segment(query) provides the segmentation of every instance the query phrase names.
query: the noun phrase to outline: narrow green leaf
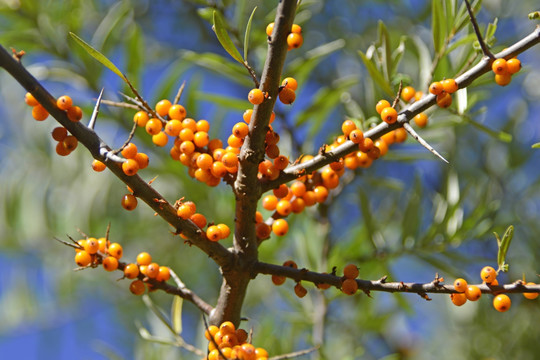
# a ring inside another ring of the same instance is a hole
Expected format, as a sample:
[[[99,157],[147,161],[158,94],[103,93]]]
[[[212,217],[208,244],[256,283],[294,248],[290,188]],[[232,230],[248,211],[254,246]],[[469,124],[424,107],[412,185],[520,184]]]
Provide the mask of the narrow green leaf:
[[[251,30],[251,26],[255,11],[256,11],[257,7],[255,7],[252,12],[247,23],[246,28],[244,39],[244,58],[247,62],[249,43],[250,32]]]
[[[484,125],[477,122],[473,120],[467,116],[463,116],[462,119],[473,126],[491,136],[504,142],[508,143],[512,141],[512,135],[506,132],[502,131],[496,131],[489,128]]]
[[[422,213],[421,200],[422,188],[422,184],[419,176],[415,176],[414,190],[408,192],[409,200],[403,215],[402,224],[402,245],[407,245],[408,238],[415,239],[418,233],[421,223]]]
[[[506,256],[508,250],[513,237],[514,229],[514,228],[511,224],[506,230],[500,243],[499,249],[497,258],[499,269],[503,271],[507,271],[508,266],[505,264],[505,260]]]
[[[532,145],[532,149],[533,148],[535,149],[540,148],[540,142],[538,143],[536,143]]]
[[[377,246],[374,240],[374,236],[376,229],[375,221],[372,215],[372,211],[371,211],[368,197],[363,190],[359,190],[358,192],[363,220],[367,234],[366,234],[369,240],[372,244],[374,249],[377,249]]]
[[[444,43],[445,32],[446,26],[443,8],[442,9],[441,0],[432,0],[432,26],[433,42],[435,53],[439,53]]]
[[[130,10],[131,6],[128,2],[124,1],[121,1],[112,6],[111,6],[107,13],[103,18],[94,33],[90,42],[97,48],[103,48],[104,45],[107,39],[118,24],[122,19]]]
[[[407,38],[405,35],[400,38],[400,42],[397,48],[393,51],[392,56],[392,68],[390,69],[390,73],[391,73],[393,77],[401,61],[405,51],[405,42]]]
[[[107,58],[101,53],[83,40],[74,33],[70,32],[69,35],[95,59],[101,63],[120,77],[127,82],[127,79],[121,71]]]
[[[237,61],[242,64],[244,64],[244,60],[243,60],[241,55],[238,50],[234,45],[227,32],[225,22],[220,13],[214,10],[213,15],[213,25],[214,23],[213,29],[219,41],[224,49]]]
[[[148,309],[152,311],[161,322],[173,333],[175,333],[175,331],[171,325],[161,309],[156,305],[154,303],[152,299],[146,294],[142,296],[143,302],[144,302]]]
[[[182,332],[182,311],[183,299],[179,296],[175,295],[173,298],[171,313],[172,325],[175,334],[180,335]]]
[[[245,76],[246,73],[245,68],[239,66],[237,63],[228,61],[223,57],[217,54],[209,53],[198,53],[188,50],[184,50],[180,52],[183,59],[186,61],[214,72],[244,86],[253,86],[251,79]]]
[[[392,59],[390,45],[390,37],[387,29],[383,21],[378,21],[379,31],[379,39],[382,56],[381,67],[384,71],[384,76],[389,83],[392,75],[391,73],[392,65]]]
[[[393,97],[394,93],[389,83],[388,83],[383,75],[376,67],[372,61],[361,51],[358,52],[361,58],[368,71],[376,85],[378,85],[388,96]]]

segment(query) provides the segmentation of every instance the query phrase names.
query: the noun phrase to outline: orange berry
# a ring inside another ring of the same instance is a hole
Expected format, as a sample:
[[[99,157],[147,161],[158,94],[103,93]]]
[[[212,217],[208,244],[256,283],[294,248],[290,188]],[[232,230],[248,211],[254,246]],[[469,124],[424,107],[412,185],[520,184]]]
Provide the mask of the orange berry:
[[[296,181],[292,183],[290,188],[295,197],[300,197],[304,195],[306,191],[306,188],[305,183],[304,183],[300,181]]]
[[[168,267],[164,266],[160,266],[159,269],[157,277],[156,275],[156,280],[159,281],[168,281],[170,278],[170,270]]]
[[[422,128],[426,126],[428,122],[428,116],[424,113],[419,113],[414,117],[414,121],[417,126],[421,128]]]
[[[264,96],[263,92],[259,89],[253,89],[249,92],[248,97],[249,102],[255,105],[261,104],[264,100]]]
[[[441,82],[436,81],[436,82],[431,83],[431,84],[429,87],[429,91],[431,94],[438,95],[444,92],[444,88]]]
[[[455,92],[459,89],[459,85],[457,83],[454,79],[446,79],[441,82],[441,83],[443,87],[443,90],[448,93],[451,94]]]
[[[127,159],[133,159],[138,152],[137,146],[133,143],[129,143],[123,150],[122,148],[121,154]]]
[[[57,141],[63,141],[68,135],[67,129],[61,126],[53,129],[52,133],[52,138]]]
[[[107,243],[107,239],[105,238],[100,238],[96,241],[98,241],[99,247],[99,251],[105,253],[106,253]]]
[[[208,154],[207,153],[203,153],[198,156],[196,160],[196,164],[199,168],[204,169],[209,169],[212,167],[213,161],[212,157]]]
[[[169,100],[165,99],[163,99],[156,104],[155,108],[156,112],[159,116],[163,117],[167,116],[169,111],[172,106],[171,102]]]
[[[68,150],[64,147],[64,146],[63,142],[59,142],[56,147],[55,150],[58,155],[62,156],[66,156],[70,154],[72,152]]]
[[[69,152],[72,152],[78,145],[78,139],[71,135],[68,135],[62,142],[63,147]]]
[[[207,132],[210,130],[210,125],[208,121],[203,119],[202,119],[196,122],[196,131],[200,131]]]
[[[208,149],[210,153],[213,153],[216,149],[220,149],[223,148],[223,142],[219,139],[215,138],[215,139],[210,140],[208,144]]]
[[[457,306],[461,306],[467,302],[467,298],[465,294],[463,293],[451,293],[450,296],[452,303]]]
[[[272,231],[272,227],[263,222],[256,224],[256,236],[260,239],[267,239],[270,235]]]
[[[136,260],[138,265],[148,265],[152,262],[152,258],[150,254],[147,252],[142,252],[138,254]]]
[[[454,281],[454,289],[459,292],[463,294],[466,290],[468,286],[468,285],[467,281],[461,278],[459,278]]]
[[[232,134],[237,137],[237,138],[242,139],[246,137],[249,131],[249,128],[247,124],[242,122],[239,122],[234,125],[232,130]]]
[[[149,164],[149,157],[144,153],[137,153],[134,159],[138,164],[139,165],[139,169],[145,169]]]
[[[165,126],[165,130],[164,130],[167,135],[174,136],[178,136],[180,132],[182,129],[182,124],[180,120],[176,119],[172,119],[167,122]]]
[[[108,254],[118,259],[119,259],[122,257],[123,253],[123,249],[121,245],[117,243],[113,243],[109,245],[108,250]]]
[[[91,255],[87,252],[83,250],[79,251],[78,251],[75,256],[75,260],[76,264],[80,267],[85,267],[89,265],[92,261],[92,259]]]
[[[411,86],[407,86],[402,89],[401,94],[402,99],[406,102],[409,102],[414,96],[416,92],[414,88]]]
[[[154,118],[152,118],[147,121],[145,128],[146,132],[150,135],[155,135],[159,133],[162,129],[163,125],[160,119]]]
[[[297,33],[300,34],[302,32],[302,28],[298,25],[297,24],[293,24],[291,28],[291,32],[293,33]]]
[[[422,98],[424,94],[422,91],[417,91],[415,94],[414,99],[415,97],[415,101],[419,101],[421,98],[422,100]]]
[[[391,107],[387,107],[382,110],[380,114],[382,120],[389,124],[392,124],[397,121],[398,114],[396,110]]]
[[[145,275],[150,278],[156,278],[159,273],[159,268],[160,268],[159,264],[155,263],[150,263],[146,268]]]
[[[228,152],[222,155],[221,161],[226,167],[230,168],[234,167],[238,165],[238,159],[237,155],[231,152]]]
[[[148,121],[149,121],[149,117],[147,113],[144,111],[139,111],[134,115],[133,120],[137,125],[139,127],[145,127]]]
[[[507,61],[503,58],[502,58],[495,60],[492,64],[492,70],[495,74],[500,75],[504,75],[509,73],[508,68]]]
[[[378,114],[381,114],[382,110],[391,106],[389,102],[386,100],[381,100],[377,102],[376,106],[376,110]]]
[[[39,105],[39,103],[31,93],[27,92],[25,95],[25,103],[28,105],[33,107]]]
[[[209,341],[214,337],[219,330],[219,328],[218,327],[214,325],[210,325],[206,331],[205,332],[205,338]]]
[[[283,170],[284,169],[289,165],[289,158],[283,155],[280,155],[274,159],[273,163],[275,168],[279,170]]]
[[[243,139],[238,137],[233,134],[231,134],[228,138],[227,142],[230,147],[235,148],[239,148],[241,147],[243,143]]]
[[[496,74],[495,77],[495,81],[498,85],[503,86],[510,84],[511,80],[511,74],[507,73],[508,74]]]
[[[295,100],[296,96],[295,91],[290,88],[286,87],[283,87],[279,92],[278,97],[279,95],[279,100],[284,104],[288,105],[292,104]]]
[[[291,208],[293,213],[301,213],[304,209],[306,205],[304,200],[302,199],[304,198],[295,198],[291,203]]]
[[[355,123],[351,120],[345,120],[342,124],[342,125],[341,129],[345,137],[349,136],[350,133],[357,128]]]
[[[129,279],[133,279],[138,277],[139,273],[139,268],[137,264],[129,263],[131,264],[127,264],[124,269],[124,276]]]
[[[67,111],[67,116],[69,120],[73,122],[77,122],[81,120],[83,115],[82,110],[80,107],[76,106],[71,106]]]
[[[225,238],[229,237],[231,231],[229,227],[225,224],[224,224],[221,223],[216,226],[219,228],[221,235],[221,239],[225,239]]]
[[[207,221],[205,216],[199,213],[194,213],[190,218],[190,220],[194,222],[199,228],[204,228],[206,225]]]
[[[42,121],[46,119],[47,118],[49,114],[45,108],[40,104],[37,105],[32,108],[32,115],[34,119],[38,121]]]
[[[358,144],[364,140],[364,136],[362,131],[359,129],[353,129],[349,135],[349,138],[353,143]]]
[[[277,203],[276,208],[276,212],[281,215],[283,216],[287,216],[291,213],[292,209],[292,207],[291,203],[287,200],[281,200]]]
[[[248,333],[243,329],[237,329],[235,333],[239,344],[242,344],[246,342],[248,338]]]
[[[297,80],[291,77],[284,78],[281,85],[294,91],[296,91],[298,86]]]
[[[301,46],[303,43],[303,37],[301,34],[293,32],[291,32],[287,37],[288,50],[292,50],[292,49],[301,47]]]
[[[267,36],[271,37],[273,32],[274,26],[274,22],[272,22],[268,24],[266,28],[266,32]]]
[[[95,254],[98,252],[99,248],[99,244],[96,238],[88,238],[85,243],[84,246],[84,250],[90,254],[91,255]]]
[[[273,189],[273,194],[278,198],[283,198],[287,196],[289,192],[289,189],[287,185],[286,184],[282,184],[278,187],[279,188]]]
[[[512,58],[507,61],[507,68],[509,73],[512,74],[519,72],[519,71],[521,68],[521,61],[516,58]]]
[[[302,286],[300,282],[299,282],[295,285],[294,290],[296,295],[300,298],[302,298],[306,296],[307,294],[307,289],[306,289]]]
[[[477,301],[481,296],[481,291],[477,286],[473,285],[469,285],[465,291],[465,294],[467,298],[467,300],[472,301]]]
[[[258,211],[256,211],[255,218],[255,223],[257,224],[262,223],[263,219],[262,213]]]
[[[493,300],[493,305],[496,310],[500,312],[505,312],[510,309],[511,305],[511,301],[509,297],[507,295],[503,294],[498,294]]]
[[[539,295],[539,293],[523,293],[523,296],[528,299],[536,299]],[[530,286],[529,285],[533,286],[536,285],[534,282],[529,282],[524,285]]]
[[[286,278],[285,276],[273,275],[272,274],[271,279],[274,285],[279,286],[286,282]]]
[[[253,109],[247,109],[243,114],[243,119],[248,125],[250,122],[253,111]]]
[[[140,295],[144,294],[146,289],[145,286],[144,282],[140,280],[135,280],[130,284],[129,288],[131,293],[132,293],[135,295]]]
[[[325,202],[327,198],[329,194],[329,193],[327,188],[323,186],[316,186],[313,190],[317,202],[320,203]]]
[[[436,98],[437,105],[442,108],[446,108],[450,106],[452,103],[452,98],[450,94],[446,92],[441,92],[443,93],[438,94]]]
[[[219,241],[222,237],[222,235],[220,230],[216,225],[212,225],[208,227],[206,231],[206,235],[209,240],[215,242]]]
[[[485,283],[489,284],[493,282],[496,278],[497,277],[497,273],[495,269],[494,268],[490,266],[487,266],[482,269],[480,274],[481,278]]]
[[[289,229],[289,225],[285,219],[276,219],[272,224],[272,231],[278,236],[282,236],[286,235]]]
[[[105,170],[106,169],[106,165],[102,162],[98,160],[94,159],[92,162],[92,169],[97,172],[101,172]]]
[[[359,273],[358,267],[354,264],[349,264],[344,267],[344,277],[350,279],[354,279],[358,277]]]
[[[175,104],[170,107],[168,111],[169,118],[172,119],[181,121],[185,119],[186,115],[186,111],[183,105]]]
[[[408,134],[406,130],[405,129],[401,127],[393,131],[394,135],[394,139],[396,143],[400,143],[404,142],[407,138]],[[384,139],[383,140],[384,142]],[[385,142],[386,144],[386,141]]]
[[[103,263],[102,264],[105,270],[110,272],[111,271],[115,271],[118,267],[118,259],[115,259],[117,258],[111,256],[107,256],[107,257],[103,259]]]
[[[210,141],[208,133],[204,131],[197,131],[194,135],[193,141],[196,146],[201,148],[206,146],[209,142]]]
[[[358,284],[355,279],[346,278],[342,283],[341,288],[342,292],[348,295],[352,295],[355,294],[358,289]]]
[[[165,132],[160,132],[152,136],[152,141],[156,146],[163,147],[167,144],[168,140],[168,138]]]
[[[272,211],[274,211],[275,210],[278,203],[278,198],[274,195],[267,195],[263,198],[262,203],[262,207],[267,210]]]
[[[136,160],[132,159],[128,159],[122,163],[122,169],[125,174],[129,176],[133,176],[134,175],[138,172],[139,168],[138,162]]]
[[[56,103],[58,108],[61,110],[67,110],[72,107],[72,103],[73,104],[72,100],[69,96],[65,95],[58,98]]]

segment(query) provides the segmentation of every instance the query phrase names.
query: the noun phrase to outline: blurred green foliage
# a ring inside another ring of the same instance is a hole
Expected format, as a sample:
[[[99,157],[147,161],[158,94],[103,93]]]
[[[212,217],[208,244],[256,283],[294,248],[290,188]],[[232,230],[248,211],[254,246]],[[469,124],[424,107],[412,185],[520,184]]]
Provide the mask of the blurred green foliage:
[[[539,75],[540,51],[535,47],[522,57],[525,67],[508,88],[498,89],[488,74],[468,88],[465,109],[430,110],[430,124],[420,135],[442,152],[452,165],[441,163],[412,140],[395,147],[370,169],[342,178],[348,185],[333,194],[329,202],[292,219],[290,234],[267,241],[260,247],[261,260],[276,263],[293,258],[303,268],[329,272],[350,262],[359,264],[361,278],[429,282],[437,272],[449,282],[458,275],[479,283],[478,271],[486,264],[496,265],[497,247],[493,232],[503,233],[509,224],[515,225],[515,235],[506,260],[511,269],[503,280],[510,282],[523,276],[534,282],[539,256],[540,175],[538,150],[530,149],[540,136],[537,124],[540,94],[536,88]],[[73,273],[72,251],[54,242],[53,238],[79,237],[77,229],[94,236],[103,236],[111,222],[111,238],[123,244],[127,259],[146,249],[161,263],[171,266],[192,290],[211,303],[216,300],[221,280],[216,266],[206,256],[171,234],[169,227],[142,205],[129,214],[118,205],[126,188],[109,173],[97,174],[90,169],[91,156],[81,148],[66,158],[56,156],[49,134],[55,122],[35,123],[23,101],[24,91],[4,73],[0,71],[0,246],[4,257],[17,260],[1,278],[0,335],[29,323],[45,323],[78,311],[82,297],[92,291],[112,303],[135,338],[139,321],[153,335],[175,340],[139,298],[129,295],[126,281],[115,282],[117,276],[98,270]],[[182,81],[188,83],[181,101],[190,116],[211,121],[211,136],[226,138],[248,104],[245,96],[253,84],[246,70],[223,50],[211,28],[214,11],[225,20],[232,44],[244,54],[245,30],[254,7],[247,61],[260,74],[266,55],[265,25],[273,19],[276,2],[243,0],[163,2],[137,1],[28,1],[0,0],[0,44],[27,51],[22,63],[57,96],[68,92],[89,118],[98,89],[106,87],[106,98],[118,99],[117,91],[128,92],[124,84],[68,37],[71,30],[115,62],[152,105],[162,98],[173,98]],[[366,127],[377,118],[373,104],[382,97],[390,100],[400,81],[424,92],[431,80],[455,76],[479,59],[474,48],[475,40],[461,1],[375,1],[371,2],[304,0],[298,10],[296,20],[303,28],[305,43],[301,49],[289,53],[283,76],[294,76],[300,85],[294,107],[278,106],[276,126],[281,135],[280,149],[293,159],[302,154],[310,154],[339,135],[342,120],[349,117]],[[446,296],[434,296],[430,303],[413,294],[376,294],[345,297],[333,289],[323,293],[311,288],[307,297],[299,301],[293,294],[291,283],[275,288],[268,277],[259,276],[251,284],[245,304],[246,328],[254,327],[254,344],[267,348],[272,355],[323,344],[313,359],[455,359],[534,359],[538,351],[540,311],[537,303],[513,296],[513,308],[506,314],[495,313],[487,296],[478,302],[454,309]],[[170,158],[166,150],[154,147],[143,132],[137,132],[135,142],[151,154],[151,167],[142,174],[149,179],[159,175],[153,186],[171,201],[185,195],[212,221],[233,225],[234,198],[226,185],[208,189],[189,178],[186,169]],[[498,0],[482,3],[478,21],[495,53],[529,33],[536,24],[526,17],[537,5],[535,1],[506,2]],[[130,131],[132,111],[109,107],[101,112],[96,130],[112,147],[121,145]],[[133,351],[137,358],[193,357],[170,346],[138,340]],[[202,346],[202,324],[198,310],[186,302],[183,307],[183,334],[189,342]],[[156,305],[169,310],[173,299],[165,294],[151,294]],[[36,270],[43,274],[47,288],[36,287]]]

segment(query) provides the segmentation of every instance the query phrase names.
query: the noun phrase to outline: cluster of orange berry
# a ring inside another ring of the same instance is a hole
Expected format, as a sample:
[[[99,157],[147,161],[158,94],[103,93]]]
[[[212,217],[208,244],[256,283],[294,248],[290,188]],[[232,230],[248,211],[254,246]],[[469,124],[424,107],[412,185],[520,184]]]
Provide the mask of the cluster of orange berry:
[[[242,329],[236,329],[233,323],[229,321],[225,321],[218,327],[214,325],[209,326],[205,333],[205,338],[209,341],[208,348],[208,355],[202,360],[223,360],[227,359],[236,360],[267,360],[269,355],[267,351],[263,348],[256,348],[251,344],[247,342],[248,338],[248,333]]]
[[[299,25],[295,24],[293,24],[290,32],[287,37],[288,50],[290,50],[301,47],[303,43],[302,29]],[[271,23],[266,26],[266,33],[268,37],[271,37],[273,33],[274,27],[274,22]]]
[[[481,290],[475,285],[469,285],[466,280],[459,278],[454,281],[454,289],[459,292],[450,295],[452,303],[457,306],[461,306],[467,302],[467,300],[472,301],[477,301],[481,296]],[[492,266],[485,266],[481,271],[480,276],[484,283],[490,286],[495,286],[499,285],[497,278],[497,272]],[[500,312],[504,312],[510,309],[511,305],[511,301],[508,295],[504,294],[496,294],[493,300],[493,305],[496,310]],[[524,296],[529,299],[534,299],[538,297],[539,293],[523,293]],[[525,285],[536,285],[530,282]]]
[[[91,237],[77,241],[79,247],[76,249],[75,260],[76,264],[81,267],[94,266],[101,264],[105,270],[111,272],[117,270],[122,270],[126,279],[136,279],[130,285],[130,291],[136,295],[142,295],[146,290],[145,279],[152,279],[161,282],[170,280],[170,271],[168,267],[160,265],[152,261],[151,255],[146,252],[141,252],[137,257],[137,263],[124,263],[119,261],[123,254],[123,247],[118,243],[112,243],[104,237],[98,239]],[[151,288],[150,284],[147,285]]]
[[[207,221],[205,216],[201,214],[196,212],[196,204],[191,201],[178,201],[176,205],[177,207],[177,216],[185,220],[189,219],[200,228],[203,229],[207,225]],[[207,227],[206,234],[207,238],[211,241],[217,242],[218,241],[227,238],[230,234],[230,228],[225,224],[220,223],[216,225],[212,224]]]
[[[516,58],[512,58],[508,60],[500,58],[493,61],[492,66],[492,70],[495,75],[495,81],[498,85],[503,86],[508,85],[511,81],[511,76],[516,73],[521,69],[521,64],[520,60]]]
[[[68,134],[68,131],[63,127],[56,127],[52,132],[52,138],[58,142],[55,149],[57,154],[61,156],[68,156],[78,145],[78,140],[73,136]],[[73,101],[69,96],[63,95],[57,99],[56,105],[61,110],[65,111],[69,119],[74,122],[79,122],[82,118],[82,112],[81,108],[77,106],[73,106]],[[25,98],[25,103],[30,106],[32,106],[32,115],[35,120],[40,121],[47,119],[49,113],[35,98],[31,93],[26,93]]]
[[[446,79],[441,81],[436,81],[430,84],[429,89],[429,93],[436,95],[436,102],[439,107],[444,108],[449,107],[452,103],[452,99],[451,94],[455,92],[459,89],[458,83],[453,79]]]
[[[296,97],[295,91],[297,90],[298,85],[297,80],[291,77],[287,77],[282,81],[282,85],[280,86],[279,91],[278,97],[280,101],[284,104],[289,105],[295,101]],[[248,99],[252,105],[258,105],[262,103],[267,96],[267,94],[263,93],[261,89],[253,88],[248,94]]]

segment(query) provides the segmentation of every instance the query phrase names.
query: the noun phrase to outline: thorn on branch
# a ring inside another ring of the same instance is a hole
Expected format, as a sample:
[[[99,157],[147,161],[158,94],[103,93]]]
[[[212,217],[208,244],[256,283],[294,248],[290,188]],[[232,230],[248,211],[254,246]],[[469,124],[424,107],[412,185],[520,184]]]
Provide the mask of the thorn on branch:
[[[484,55],[485,56],[491,58],[489,59],[494,59],[495,57],[494,56],[488,48],[482,36],[477,23],[474,13],[468,0],[464,0],[466,5],[467,9],[472,25],[480,46]]]
[[[410,124],[404,122],[403,126],[408,133],[423,146],[432,153],[443,161],[447,163],[448,164],[449,162],[441,155],[419,135],[416,132],[411,126]]]
[[[426,294],[428,293],[422,292],[420,293],[418,293],[418,295],[427,301],[431,301],[432,299]]]
[[[88,126],[88,128],[93,130],[95,125],[96,120],[99,113],[99,110],[102,99],[103,91],[104,93],[104,88],[102,88],[99,95],[91,117]]]
[[[386,281],[388,277],[389,276],[385,275],[378,280],[376,281],[381,284],[387,283],[386,282]]]
[[[11,47],[11,50],[13,54],[13,58],[19,62],[20,62],[22,57],[26,54],[24,50],[18,51],[15,48]]]
[[[398,90],[391,107],[394,108],[395,108],[399,101],[401,95],[403,83],[404,82],[400,81]]]
[[[183,91],[185,87],[186,82],[184,81],[179,88],[177,93],[174,99],[173,104],[174,105],[178,104],[182,95]]]

